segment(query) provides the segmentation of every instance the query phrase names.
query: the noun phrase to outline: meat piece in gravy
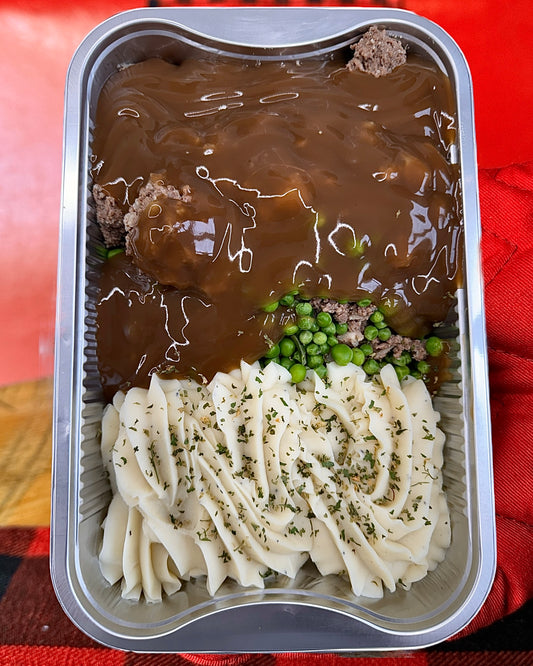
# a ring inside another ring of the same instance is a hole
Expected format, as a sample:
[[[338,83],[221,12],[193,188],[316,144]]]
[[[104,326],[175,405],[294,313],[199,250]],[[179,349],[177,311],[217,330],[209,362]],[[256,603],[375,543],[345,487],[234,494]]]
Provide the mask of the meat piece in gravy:
[[[395,69],[406,62],[406,50],[399,40],[388,35],[386,31],[375,26],[371,26],[365,34],[354,44],[350,47],[354,52],[352,59],[347,64],[347,68],[352,71],[357,70],[368,73],[376,77],[384,76],[391,73]]]

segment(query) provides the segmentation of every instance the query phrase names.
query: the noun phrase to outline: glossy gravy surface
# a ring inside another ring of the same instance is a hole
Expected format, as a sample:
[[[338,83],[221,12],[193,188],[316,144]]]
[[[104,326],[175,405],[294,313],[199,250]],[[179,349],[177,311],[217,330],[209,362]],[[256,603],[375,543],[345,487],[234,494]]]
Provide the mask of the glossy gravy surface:
[[[92,176],[127,211],[151,173],[161,174],[161,180],[176,187],[190,186],[192,200],[187,205],[162,195],[143,210],[132,236],[133,256],[118,255],[104,263],[97,314],[98,355],[103,384],[108,394],[131,384],[145,386],[152,371],[166,368],[179,375],[212,375],[218,370],[226,371],[262,355],[269,340],[278,338],[288,313],[265,314],[260,308],[294,288],[307,295],[353,300],[368,295],[387,310],[389,323],[404,335],[421,336],[447,315],[452,294],[461,278],[462,235],[458,167],[449,163],[449,149],[455,140],[455,109],[448,79],[434,64],[411,54],[407,63],[382,79],[345,69],[342,60],[255,63],[235,60],[186,60],[177,66],[155,58],[124,69],[109,78],[99,98],[93,143]]]

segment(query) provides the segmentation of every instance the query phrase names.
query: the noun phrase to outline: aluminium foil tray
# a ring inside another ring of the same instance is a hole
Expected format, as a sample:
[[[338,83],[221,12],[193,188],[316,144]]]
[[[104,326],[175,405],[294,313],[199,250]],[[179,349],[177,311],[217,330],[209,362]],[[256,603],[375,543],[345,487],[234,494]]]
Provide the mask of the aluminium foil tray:
[[[92,638],[114,648],[143,652],[278,652],[301,651],[361,653],[412,649],[440,642],[462,629],[479,610],[492,584],[495,568],[495,529],[485,325],[479,250],[480,229],[471,78],[464,57],[453,40],[438,25],[404,10],[347,8],[167,8],[130,10],[105,21],[86,37],[72,59],[66,82],[62,204],[57,307],[51,541],[51,575],[58,599],[73,622]],[[155,56],[172,59],[204,52],[257,59],[288,59],[324,55],[350,44],[373,23],[400,37],[409,49],[434,59],[449,76],[456,99],[458,134],[450,158],[459,162],[464,230],[464,281],[444,332],[452,347],[451,379],[443,384],[435,401],[446,436],[444,478],[452,520],[452,542],[444,562],[407,592],[400,590],[379,600],[356,598],[337,577],[313,578],[305,570],[290,584],[260,590],[224,585],[224,592],[210,598],[199,580],[158,604],[132,603],[121,598],[119,585],[109,586],[99,571],[98,558],[102,521],[111,496],[100,459],[99,428],[104,404],[97,371],[95,336],[95,308],[101,260],[95,251],[100,241],[91,194],[90,147],[96,105],[103,83],[119,66]]]

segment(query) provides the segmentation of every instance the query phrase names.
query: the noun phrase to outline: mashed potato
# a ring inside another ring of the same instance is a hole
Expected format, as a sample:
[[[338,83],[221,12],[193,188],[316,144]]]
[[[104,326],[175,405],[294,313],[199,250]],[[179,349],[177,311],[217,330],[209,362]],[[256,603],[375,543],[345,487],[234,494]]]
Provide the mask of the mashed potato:
[[[326,382],[311,371],[300,385],[291,384],[289,372],[273,362],[264,368],[243,363],[238,371],[217,374],[207,386],[191,380],[165,380],[153,375],[149,389],[133,388],[117,395],[104,413],[102,428],[102,453],[114,495],[104,522],[100,566],[109,583],[121,581],[123,597],[156,601],[176,591],[191,577],[206,576],[207,591],[213,596],[227,577],[244,586],[262,587],[272,572],[293,578],[308,559],[312,559],[321,575],[338,574],[347,578],[355,595],[377,597],[421,579],[442,560],[450,541],[449,515],[441,477],[444,436],[437,426],[439,419],[423,381],[407,378],[400,384],[392,366],[385,366],[373,381],[357,366],[329,364]]]

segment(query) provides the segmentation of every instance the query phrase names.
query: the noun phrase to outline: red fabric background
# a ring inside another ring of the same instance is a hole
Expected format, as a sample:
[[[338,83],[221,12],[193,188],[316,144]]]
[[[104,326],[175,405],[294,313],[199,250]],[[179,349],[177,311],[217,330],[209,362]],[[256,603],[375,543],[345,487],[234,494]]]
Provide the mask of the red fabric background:
[[[458,42],[468,61],[473,76],[483,236],[482,245],[489,355],[498,552],[498,566],[494,586],[483,608],[464,633],[472,632],[512,612],[533,597],[533,275],[533,133],[529,124],[533,100],[533,1],[523,0],[503,3],[498,0],[392,0],[387,3],[357,2],[345,4],[387,4],[412,10],[440,24]],[[88,0],[84,3],[59,5],[48,0],[0,1],[0,34],[5,56],[0,59],[0,136],[4,158],[0,190],[0,211],[5,217],[15,202],[24,201],[24,210],[18,208],[19,223],[32,232],[10,241],[10,254],[1,263],[0,282],[5,290],[2,311],[27,311],[32,314],[17,327],[6,317],[0,331],[1,366],[16,368],[18,380],[51,373],[51,353],[43,360],[43,341],[50,345],[53,326],[53,293],[61,163],[62,90],[67,63],[75,46],[90,28],[114,13],[149,3],[126,0]],[[43,530],[27,545],[22,532],[14,536],[19,553],[39,561],[38,578],[29,579],[36,566],[19,567],[3,600],[0,628],[0,664],[134,664],[132,656],[98,648],[76,630],[63,615],[51,643],[52,629],[37,640],[31,625],[37,618],[29,582],[41,581],[44,613],[60,611],[48,583],[42,583],[47,575],[47,532]],[[489,664],[532,663],[530,652],[519,662],[505,654],[465,653],[456,660],[450,652],[427,655],[424,651],[406,659],[392,656],[361,661],[382,666],[448,663]],[[347,661],[335,656],[283,655],[252,658],[253,664],[341,664]],[[134,663],[183,664],[179,656],[139,657]],[[16,278],[18,291],[16,302],[8,301],[9,286]],[[31,344],[30,337],[41,337],[39,350]],[[35,34],[47,37],[37,50]],[[323,0],[322,6],[341,4],[341,0]],[[221,6],[240,3],[222,0],[210,4]],[[21,272],[29,277],[23,285],[18,284]],[[190,0],[192,5],[209,4],[206,0]],[[304,0],[293,0],[286,4],[305,5]],[[28,187],[28,173],[36,176]],[[273,0],[265,0],[264,5],[278,4]],[[0,541],[1,552],[9,545]],[[43,259],[36,265],[35,254]]]
[[[482,249],[489,358],[497,528],[498,568],[494,585],[487,602],[467,630],[472,631],[516,609],[533,596],[533,336],[531,324],[533,315],[533,161],[497,170],[480,172],[480,193],[482,224]]]

